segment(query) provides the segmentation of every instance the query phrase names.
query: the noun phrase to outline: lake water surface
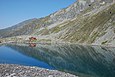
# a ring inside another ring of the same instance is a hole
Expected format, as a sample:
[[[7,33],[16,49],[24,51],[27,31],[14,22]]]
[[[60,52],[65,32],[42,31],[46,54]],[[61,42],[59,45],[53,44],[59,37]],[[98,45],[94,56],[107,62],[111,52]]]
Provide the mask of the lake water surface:
[[[59,44],[61,45],[54,44],[48,45],[48,44],[43,45],[39,44],[7,44],[5,45],[1,45],[0,48],[0,63],[14,64],[18,64],[32,66],[36,66],[49,69],[58,70],[71,73],[80,77],[115,77],[115,48],[113,47],[109,47],[95,46],[91,46],[73,45],[69,45]]]

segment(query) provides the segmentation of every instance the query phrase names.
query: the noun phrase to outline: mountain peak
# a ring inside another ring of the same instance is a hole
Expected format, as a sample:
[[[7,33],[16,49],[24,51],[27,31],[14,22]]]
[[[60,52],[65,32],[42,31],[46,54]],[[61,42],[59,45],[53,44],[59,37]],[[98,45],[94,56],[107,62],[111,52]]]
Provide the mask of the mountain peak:
[[[18,27],[11,27],[14,29],[8,28],[9,29],[0,30],[0,37],[8,37],[24,35],[33,35],[42,37],[42,36],[51,41],[53,39],[57,40],[56,39],[66,42],[82,43],[91,44],[114,44],[115,46],[115,26],[112,25],[115,25],[115,9],[114,11],[115,5],[115,0],[77,0],[76,2],[66,8],[60,10],[43,18],[31,20],[29,22],[25,23],[20,23]]]

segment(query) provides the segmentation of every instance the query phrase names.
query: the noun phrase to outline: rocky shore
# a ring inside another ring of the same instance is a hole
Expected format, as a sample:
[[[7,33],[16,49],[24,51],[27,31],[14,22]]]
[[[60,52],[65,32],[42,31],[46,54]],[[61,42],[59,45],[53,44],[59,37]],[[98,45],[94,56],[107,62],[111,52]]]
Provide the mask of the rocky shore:
[[[42,68],[36,67],[25,66],[10,64],[0,64],[0,77],[77,77],[79,76],[72,75],[68,73],[62,72],[55,70],[50,70]]]

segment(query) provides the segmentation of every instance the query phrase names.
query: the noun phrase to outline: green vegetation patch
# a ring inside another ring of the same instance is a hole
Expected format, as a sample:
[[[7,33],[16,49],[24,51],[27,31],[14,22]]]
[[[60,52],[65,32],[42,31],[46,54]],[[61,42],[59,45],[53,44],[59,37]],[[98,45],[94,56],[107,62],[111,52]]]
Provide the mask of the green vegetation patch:
[[[58,26],[55,27],[51,29],[50,30],[51,33],[57,33],[62,29]]]
[[[101,43],[102,44],[106,44],[108,41],[107,40]]]

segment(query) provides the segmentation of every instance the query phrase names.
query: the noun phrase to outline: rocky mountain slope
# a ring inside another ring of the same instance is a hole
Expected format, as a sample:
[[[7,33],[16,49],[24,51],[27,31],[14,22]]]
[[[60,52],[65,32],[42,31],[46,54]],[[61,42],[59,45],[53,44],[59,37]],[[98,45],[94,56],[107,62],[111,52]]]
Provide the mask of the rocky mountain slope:
[[[111,45],[115,45],[115,7],[115,0],[78,0],[73,4],[68,7],[58,11],[46,17],[38,19],[31,19],[29,22],[28,20],[21,23],[15,26],[6,29],[0,30],[0,37],[7,37],[25,35],[29,35],[36,36],[39,38],[43,37],[43,38],[56,41],[65,42],[77,43],[88,44],[96,44],[100,45],[102,44]]]

